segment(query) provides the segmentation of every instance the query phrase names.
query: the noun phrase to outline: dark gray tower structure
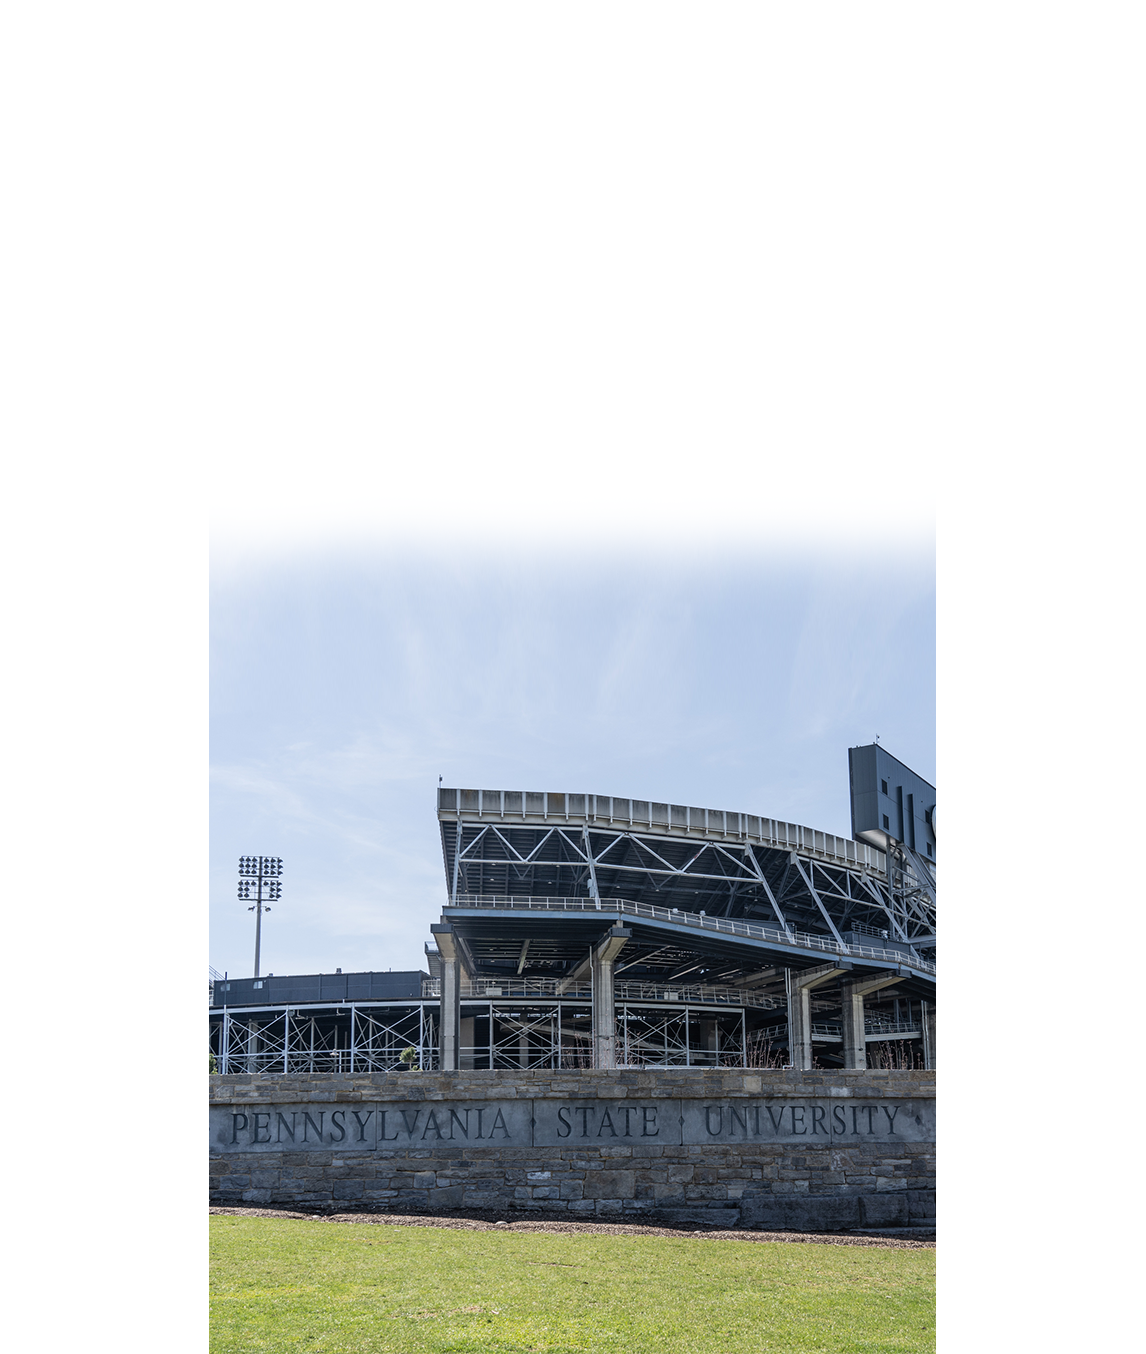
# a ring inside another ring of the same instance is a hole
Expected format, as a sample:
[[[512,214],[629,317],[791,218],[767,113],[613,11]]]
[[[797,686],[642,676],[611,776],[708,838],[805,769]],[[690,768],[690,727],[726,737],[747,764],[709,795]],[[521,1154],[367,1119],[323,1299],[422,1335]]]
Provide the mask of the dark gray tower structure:
[[[936,856],[935,818],[936,788],[877,744],[849,748],[852,831],[854,839],[868,842],[881,850],[888,850],[890,843],[899,843],[934,867]]]

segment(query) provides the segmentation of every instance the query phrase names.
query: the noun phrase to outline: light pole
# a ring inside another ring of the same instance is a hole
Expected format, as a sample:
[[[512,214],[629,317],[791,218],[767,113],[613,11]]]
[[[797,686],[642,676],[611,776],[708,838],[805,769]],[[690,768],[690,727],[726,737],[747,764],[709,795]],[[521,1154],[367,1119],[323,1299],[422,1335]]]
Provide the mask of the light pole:
[[[255,901],[247,910],[256,912],[256,929],[254,963],[254,978],[260,977],[261,919],[262,914],[271,910],[266,904],[281,897],[281,886],[282,858],[245,856],[240,858],[238,896],[241,901],[255,897]]]

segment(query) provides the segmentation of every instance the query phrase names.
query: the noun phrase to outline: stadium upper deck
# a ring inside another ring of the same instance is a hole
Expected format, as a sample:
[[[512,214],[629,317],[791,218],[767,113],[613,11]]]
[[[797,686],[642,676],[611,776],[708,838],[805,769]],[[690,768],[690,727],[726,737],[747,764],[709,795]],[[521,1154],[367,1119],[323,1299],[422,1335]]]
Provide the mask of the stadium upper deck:
[[[917,949],[935,944],[935,886],[932,871],[917,861],[906,862],[867,843],[758,815],[588,794],[443,788],[438,792],[438,814],[450,906],[483,907],[532,898],[583,898],[605,905],[622,900],[701,916],[743,919],[844,943],[845,932],[880,936]]]

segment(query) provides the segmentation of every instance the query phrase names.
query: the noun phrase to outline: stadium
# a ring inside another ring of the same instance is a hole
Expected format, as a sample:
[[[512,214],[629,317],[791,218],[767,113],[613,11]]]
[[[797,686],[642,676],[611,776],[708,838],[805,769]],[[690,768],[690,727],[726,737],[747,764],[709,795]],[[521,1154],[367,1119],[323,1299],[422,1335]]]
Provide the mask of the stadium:
[[[592,1068],[934,1068],[936,1055],[936,881],[935,788],[876,744],[849,749],[851,838],[746,812],[584,793],[439,788],[437,800],[446,900],[426,945],[426,971],[316,974],[223,979],[212,971],[209,1041],[219,1074],[388,1072],[414,1064],[436,1071]]]

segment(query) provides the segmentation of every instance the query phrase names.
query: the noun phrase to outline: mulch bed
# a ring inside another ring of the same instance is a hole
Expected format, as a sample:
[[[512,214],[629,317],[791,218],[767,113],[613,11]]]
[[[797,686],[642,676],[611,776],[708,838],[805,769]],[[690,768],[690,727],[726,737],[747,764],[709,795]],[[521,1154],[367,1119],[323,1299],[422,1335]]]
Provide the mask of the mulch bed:
[[[889,1236],[876,1233],[839,1233],[773,1232],[742,1229],[728,1230],[698,1224],[675,1227],[633,1223],[612,1223],[574,1219],[564,1215],[538,1214],[512,1220],[493,1212],[478,1211],[424,1214],[401,1214],[393,1212],[367,1212],[297,1211],[289,1209],[211,1206],[208,1211],[213,1215],[289,1219],[391,1226],[439,1227],[466,1230],[498,1230],[522,1233],[591,1234],[638,1237],[688,1237],[696,1239],[878,1247],[908,1249],[935,1248],[935,1234],[921,1229]]]

